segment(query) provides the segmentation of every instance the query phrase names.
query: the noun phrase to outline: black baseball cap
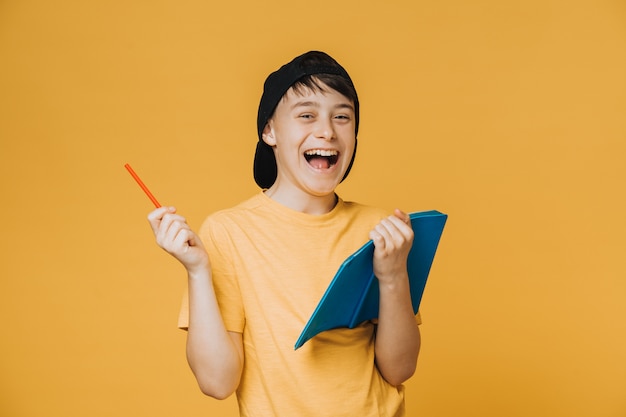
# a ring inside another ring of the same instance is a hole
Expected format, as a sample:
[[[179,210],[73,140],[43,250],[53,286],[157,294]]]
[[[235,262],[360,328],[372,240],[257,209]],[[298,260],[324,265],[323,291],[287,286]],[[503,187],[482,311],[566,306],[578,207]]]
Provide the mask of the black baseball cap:
[[[268,121],[272,116],[278,104],[286,92],[299,80],[306,76],[318,74],[329,74],[338,75],[345,79],[354,91],[355,123],[355,135],[358,131],[359,119],[359,105],[353,83],[346,70],[326,53],[317,51],[310,51],[295,58],[268,76],[264,84],[264,90],[260,101],[257,120],[258,138],[253,168],[255,181],[263,189],[271,187],[277,178],[277,165],[272,147],[266,144],[262,138],[263,131]],[[355,149],[347,170],[342,180],[346,178],[353,164],[356,151],[356,141]],[[311,64],[311,62],[328,62],[328,64]]]

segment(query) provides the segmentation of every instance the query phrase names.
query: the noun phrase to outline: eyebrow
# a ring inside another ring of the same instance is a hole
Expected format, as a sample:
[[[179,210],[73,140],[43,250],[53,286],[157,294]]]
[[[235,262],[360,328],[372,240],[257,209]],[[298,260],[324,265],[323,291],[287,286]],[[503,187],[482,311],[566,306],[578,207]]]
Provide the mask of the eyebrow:
[[[319,103],[318,103],[314,101],[309,101],[303,100],[305,101],[299,101],[292,105],[292,110],[297,108],[300,107],[319,107]],[[354,111],[354,107],[352,104],[346,103],[341,103],[334,106],[334,108],[339,109],[348,109]]]

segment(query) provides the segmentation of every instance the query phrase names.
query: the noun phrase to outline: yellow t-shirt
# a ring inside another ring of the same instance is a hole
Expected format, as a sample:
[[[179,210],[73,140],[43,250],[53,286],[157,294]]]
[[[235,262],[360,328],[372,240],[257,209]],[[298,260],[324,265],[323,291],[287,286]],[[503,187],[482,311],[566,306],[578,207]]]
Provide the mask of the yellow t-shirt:
[[[388,212],[340,200],[332,212],[322,215],[310,215],[290,210],[260,193],[235,207],[212,214],[201,226],[200,235],[209,252],[215,289],[226,329],[243,334],[244,354],[244,368],[237,394],[241,416],[305,417],[310,416],[391,417],[404,416],[404,388],[389,385],[379,373],[374,362],[374,323],[367,322],[354,329],[336,329],[319,334],[295,352],[293,345],[343,260],[367,241],[369,232]],[[183,328],[188,324],[188,306],[184,300],[178,325]]]

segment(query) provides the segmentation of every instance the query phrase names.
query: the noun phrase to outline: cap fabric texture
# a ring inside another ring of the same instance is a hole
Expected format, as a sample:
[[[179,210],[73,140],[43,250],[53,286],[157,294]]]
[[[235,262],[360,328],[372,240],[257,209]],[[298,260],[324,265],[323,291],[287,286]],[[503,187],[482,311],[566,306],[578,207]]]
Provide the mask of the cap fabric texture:
[[[266,144],[262,138],[263,131],[279,102],[287,91],[299,80],[306,76],[317,74],[332,74],[341,76],[352,85],[352,81],[345,69],[338,64],[334,66],[322,65],[307,65],[303,62],[311,53],[328,55],[322,52],[312,51],[299,56],[269,75],[264,84],[264,90],[259,105],[257,121],[258,136],[259,140],[257,144],[253,168],[255,181],[263,189],[271,187],[277,178],[277,165],[272,147]],[[359,104],[357,98],[354,103],[355,109],[355,135],[358,131],[359,119]],[[346,178],[353,164],[356,151],[356,142],[355,149],[349,166],[342,180]]]

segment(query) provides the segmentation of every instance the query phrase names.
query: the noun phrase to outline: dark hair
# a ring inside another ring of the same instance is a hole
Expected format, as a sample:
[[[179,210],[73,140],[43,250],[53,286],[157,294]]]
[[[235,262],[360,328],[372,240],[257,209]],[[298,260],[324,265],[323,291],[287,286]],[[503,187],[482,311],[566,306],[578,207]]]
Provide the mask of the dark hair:
[[[354,105],[358,100],[356,91],[352,82],[341,75],[329,73],[308,74],[298,80],[290,87],[298,94],[303,94],[303,89],[308,89],[317,92],[327,92],[326,86],[338,92],[353,102]],[[326,54],[316,51],[311,51],[302,58],[302,65],[306,67],[318,67],[337,68],[338,70],[342,68],[333,58]]]

